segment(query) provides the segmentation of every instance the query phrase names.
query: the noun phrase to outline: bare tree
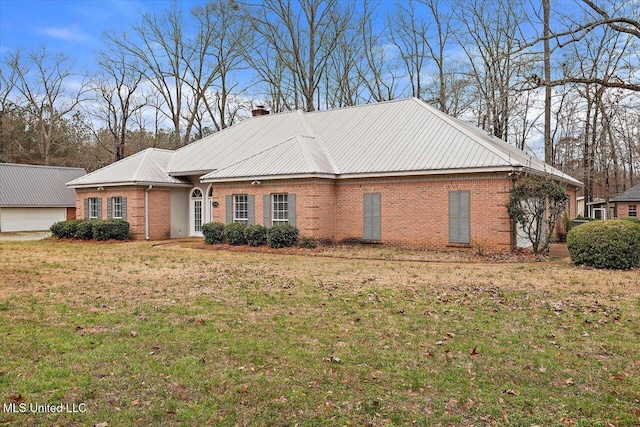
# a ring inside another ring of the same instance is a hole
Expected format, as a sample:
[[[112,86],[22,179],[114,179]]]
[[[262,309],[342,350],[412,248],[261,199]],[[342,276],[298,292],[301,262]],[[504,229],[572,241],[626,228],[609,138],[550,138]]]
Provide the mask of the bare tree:
[[[465,11],[457,16],[465,31],[460,33],[457,38],[469,61],[470,77],[474,79],[476,87],[479,92],[481,102],[477,107],[477,124],[491,132],[496,137],[507,140],[510,134],[510,126],[514,117],[525,112],[517,110],[524,108],[522,90],[526,76],[530,74],[533,52],[520,50],[518,41],[523,39],[521,27],[524,13],[514,2],[503,0],[492,3],[475,0],[468,0],[459,10]]]
[[[254,64],[263,69],[285,67],[293,81],[295,91],[300,93],[306,111],[313,111],[317,108],[315,96],[325,74],[331,54],[339,43],[341,34],[347,30],[352,14],[353,7],[347,3],[343,4],[338,0],[296,0],[294,5],[291,0],[266,0],[260,4],[250,9],[250,17],[253,27],[262,40],[256,47],[264,50],[255,56]]]
[[[7,57],[9,65],[16,74],[16,86],[20,99],[33,118],[37,131],[36,147],[40,161],[45,164],[51,164],[54,151],[61,142],[60,138],[62,133],[61,126],[65,117],[74,113],[84,98],[88,89],[86,79],[74,72],[74,64],[65,56],[61,54],[51,54],[43,47],[23,56],[19,50],[10,52]]]
[[[173,126],[174,147],[182,146],[189,141],[189,128],[183,129],[182,122],[185,95],[183,83],[187,77],[189,70],[187,65],[192,59],[193,52],[186,47],[185,38],[185,26],[182,11],[174,1],[170,8],[162,13],[154,11],[142,14],[141,21],[133,25],[133,38],[127,32],[120,34],[110,33],[105,36],[109,42],[129,55],[131,63],[135,61],[140,65],[140,70],[162,100],[164,106],[159,111],[161,115],[169,119]]]
[[[108,132],[108,141],[104,140],[103,133],[94,131],[94,135],[98,143],[111,154],[115,162],[125,157],[125,149],[129,124],[133,115],[148,105],[146,97],[141,92],[144,76],[138,63],[130,58],[120,47],[111,45],[107,40],[108,49],[97,53],[97,62],[101,69],[101,71],[92,82],[92,87],[95,98],[95,102],[89,113],[93,118],[105,126]]]

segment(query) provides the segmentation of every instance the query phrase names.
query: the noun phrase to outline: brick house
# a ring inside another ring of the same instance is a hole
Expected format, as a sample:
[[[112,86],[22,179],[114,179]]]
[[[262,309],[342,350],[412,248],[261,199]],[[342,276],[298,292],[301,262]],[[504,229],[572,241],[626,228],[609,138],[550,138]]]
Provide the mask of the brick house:
[[[515,232],[506,211],[509,190],[521,174],[528,173],[551,176],[565,184],[570,198],[570,212],[576,212],[576,191],[580,182],[479,129],[447,115],[414,98],[310,113],[295,111],[269,115],[264,109],[254,110],[254,117],[175,151],[148,149],[68,183],[76,192],[77,213],[80,218],[125,218],[130,222],[134,239],[161,239],[201,235],[201,224],[212,221],[270,225],[285,223],[297,225],[301,235],[334,241],[351,240],[430,248],[470,247],[479,243],[488,249],[509,251],[516,242]]]
[[[638,209],[640,206],[640,185],[637,185],[624,192],[619,194],[610,200],[610,204],[614,205],[615,216],[619,218],[633,218],[640,219],[638,215]]]

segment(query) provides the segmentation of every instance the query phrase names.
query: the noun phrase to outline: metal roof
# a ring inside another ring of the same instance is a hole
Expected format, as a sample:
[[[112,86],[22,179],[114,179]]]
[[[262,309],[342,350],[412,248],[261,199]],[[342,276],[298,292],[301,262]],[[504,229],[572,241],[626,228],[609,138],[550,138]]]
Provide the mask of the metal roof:
[[[306,176],[317,176],[339,178],[374,176],[528,170],[540,174],[549,174],[576,186],[582,186],[581,182],[475,127],[442,112],[415,98],[324,111],[308,112],[296,111],[261,116],[246,120],[175,151],[149,149],[69,183],[71,187],[83,186],[112,185],[116,183],[161,182],[176,185],[182,183],[180,177],[198,175],[205,182],[244,178],[251,179],[270,177],[279,178]]]
[[[5,207],[75,207],[75,192],[65,186],[66,182],[84,175],[86,171],[81,168],[76,168],[0,163],[0,206]]]
[[[627,201],[636,202],[640,202],[640,185],[636,185],[630,189],[612,198],[611,201],[616,202],[629,202]]]
[[[151,148],[149,148],[67,183],[68,188],[76,188],[102,186],[127,185],[151,185],[149,184],[172,186],[180,186],[189,184],[185,180],[167,175],[168,166],[174,154],[174,151]]]

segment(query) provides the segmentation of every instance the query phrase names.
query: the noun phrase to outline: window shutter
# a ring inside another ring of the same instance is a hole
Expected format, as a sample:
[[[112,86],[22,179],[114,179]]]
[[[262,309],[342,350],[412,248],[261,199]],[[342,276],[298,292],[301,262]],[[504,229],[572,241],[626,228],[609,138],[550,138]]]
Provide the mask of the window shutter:
[[[226,224],[230,224],[233,220],[233,196],[231,195],[227,195],[226,198]]]
[[[102,198],[98,198],[97,200],[98,212],[98,219],[102,219]]]
[[[288,194],[287,198],[288,206],[288,220],[290,225],[295,226],[296,226],[296,194]]]
[[[111,219],[112,217],[112,198],[110,197],[108,198],[107,199],[107,219]]]
[[[84,219],[87,220],[89,219],[89,213],[90,215],[89,208],[89,198],[85,198],[84,201]]]
[[[365,193],[364,196],[363,211],[364,215],[363,228],[363,239],[368,240],[381,240],[381,193]]]
[[[247,198],[247,204],[248,222],[247,220],[248,225],[254,225],[255,223],[255,196],[253,195],[248,195]]]
[[[122,219],[126,221],[127,219],[127,199],[126,197],[122,197]]]
[[[460,191],[460,243],[464,243],[469,244],[470,242],[470,191]]]
[[[263,195],[263,224],[266,228],[271,226],[271,196],[270,194],[267,194]]]
[[[449,191],[449,241],[452,243],[470,243],[470,191]]]

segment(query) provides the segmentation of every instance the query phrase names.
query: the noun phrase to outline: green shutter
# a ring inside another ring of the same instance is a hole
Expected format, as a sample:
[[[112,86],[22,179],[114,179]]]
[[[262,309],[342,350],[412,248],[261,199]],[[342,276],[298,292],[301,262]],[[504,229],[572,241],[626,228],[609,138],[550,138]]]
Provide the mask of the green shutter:
[[[247,198],[248,222],[248,225],[254,225],[255,223],[255,196],[253,195],[248,195]]]
[[[102,219],[102,198],[98,198],[97,200],[98,212],[98,219]]]
[[[231,195],[227,195],[225,199],[226,199],[226,224],[230,224],[233,220],[233,196]]]
[[[288,220],[290,225],[295,226],[296,226],[296,194],[288,194],[287,200],[288,204]]]
[[[263,224],[266,228],[271,226],[271,196],[270,194],[267,194],[263,195]]]
[[[107,219],[111,219],[112,217],[112,199],[114,199],[110,197],[108,198],[107,199]]]
[[[87,220],[89,219],[89,198],[85,198],[84,201],[84,219]]]

